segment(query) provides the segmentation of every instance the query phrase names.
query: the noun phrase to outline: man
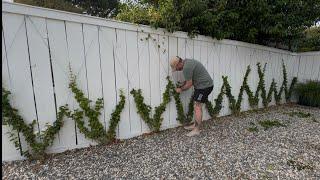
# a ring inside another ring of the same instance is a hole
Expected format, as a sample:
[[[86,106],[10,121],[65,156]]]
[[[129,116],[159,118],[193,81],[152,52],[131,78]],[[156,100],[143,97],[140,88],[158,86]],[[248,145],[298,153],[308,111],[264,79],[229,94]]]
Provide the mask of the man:
[[[182,71],[186,81],[184,85],[180,88],[176,88],[176,92],[180,93],[194,86],[194,103],[195,119],[194,123],[190,126],[185,127],[186,130],[193,130],[186,135],[188,136],[194,136],[200,134],[200,127],[202,120],[202,106],[208,99],[209,94],[213,91],[213,81],[209,74],[203,65],[198,61],[191,59],[187,59],[183,60],[178,55],[170,60],[170,65],[173,71]]]

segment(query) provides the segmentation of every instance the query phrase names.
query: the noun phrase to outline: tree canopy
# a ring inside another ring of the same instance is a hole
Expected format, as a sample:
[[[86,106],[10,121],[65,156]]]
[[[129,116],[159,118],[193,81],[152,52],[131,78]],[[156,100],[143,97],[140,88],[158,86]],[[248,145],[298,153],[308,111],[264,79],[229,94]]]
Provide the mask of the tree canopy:
[[[198,34],[209,36],[219,39],[225,38],[270,46],[274,46],[278,48],[285,47],[290,50],[320,50],[319,46],[319,30],[310,30],[317,33],[309,33],[312,37],[307,37],[310,28],[317,22],[320,22],[320,0],[310,0],[306,1],[300,0],[239,0],[235,1],[227,0],[128,0],[120,2],[119,0],[16,0],[16,2],[20,2],[28,4],[69,11],[88,14],[105,18],[115,18],[122,21],[150,25],[156,28],[161,27],[166,29],[170,32],[179,31],[185,31],[192,37]],[[308,48],[302,48],[304,44]],[[314,46],[314,48],[309,47]]]
[[[240,0],[236,1],[224,0],[140,0],[133,3],[125,3],[120,8],[120,12],[117,16],[117,19],[121,20],[150,25],[157,27],[162,27],[172,32],[177,30],[187,32],[191,35],[200,34],[210,36],[219,39],[225,38],[267,45],[271,43],[287,45],[291,51],[296,40],[303,37],[305,30],[316,22],[320,20],[320,0],[311,0],[307,1],[297,0]]]
[[[119,1],[120,0],[15,0],[15,2],[20,3],[27,4],[35,6],[39,6],[48,8],[61,10],[78,13],[87,14],[92,16],[96,16],[104,18],[110,18],[116,15],[118,11]]]

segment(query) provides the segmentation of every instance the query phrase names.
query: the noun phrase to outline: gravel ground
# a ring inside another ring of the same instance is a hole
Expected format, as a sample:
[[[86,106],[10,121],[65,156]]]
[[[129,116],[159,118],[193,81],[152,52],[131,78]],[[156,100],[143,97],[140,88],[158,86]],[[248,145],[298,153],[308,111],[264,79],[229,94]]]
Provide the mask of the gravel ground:
[[[204,122],[203,130],[199,136],[189,138],[185,136],[188,131],[180,127],[167,130],[151,135],[144,135],[107,146],[97,146],[55,154],[42,164],[36,161],[18,161],[7,163],[2,163],[2,179],[9,179],[320,179],[320,109],[301,106],[291,104],[267,108],[269,109],[243,113],[239,117],[227,116]],[[277,120],[287,127],[273,127],[266,130],[257,122],[263,120]],[[310,113],[313,117],[303,118],[288,115],[290,112],[299,112]],[[257,131],[249,131],[249,127],[257,127]]]

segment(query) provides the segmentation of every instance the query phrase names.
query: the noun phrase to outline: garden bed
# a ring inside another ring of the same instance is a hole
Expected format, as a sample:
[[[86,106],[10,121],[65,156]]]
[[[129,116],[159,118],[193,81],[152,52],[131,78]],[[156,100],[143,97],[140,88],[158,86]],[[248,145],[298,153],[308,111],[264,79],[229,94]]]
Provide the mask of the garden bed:
[[[115,178],[136,179],[180,179],[184,178],[188,179],[210,179],[240,178],[259,179],[269,178],[320,179],[320,109],[288,104],[249,112],[242,113],[238,116],[226,116],[204,122],[203,130],[199,136],[189,138],[186,135],[188,131],[181,127],[171,129],[148,135],[144,135],[106,146],[97,146],[51,155],[45,162],[33,161],[18,161],[2,163],[2,179],[25,178],[43,178],[47,179],[58,178],[72,178],[81,179],[96,178],[111,179]]]

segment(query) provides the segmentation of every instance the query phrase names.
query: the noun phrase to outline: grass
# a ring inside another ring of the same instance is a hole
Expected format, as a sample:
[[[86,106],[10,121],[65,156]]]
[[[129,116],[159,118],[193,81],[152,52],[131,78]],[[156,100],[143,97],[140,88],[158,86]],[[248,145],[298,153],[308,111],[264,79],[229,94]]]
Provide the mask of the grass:
[[[312,120],[314,122],[319,123],[319,121],[315,119],[317,118],[313,117]]]
[[[301,162],[293,160],[288,160],[287,162],[287,166],[288,165],[294,168],[295,169],[300,170],[298,171],[302,170],[307,169],[313,170],[313,167],[307,164],[305,164]]]
[[[263,130],[267,130],[273,127],[286,127],[286,125],[279,122],[280,121],[274,120],[265,120],[257,122],[265,129]]]
[[[250,122],[250,126],[247,130],[250,132],[258,132],[259,131],[257,126],[252,122]]]
[[[305,113],[300,111],[298,112],[293,112],[295,111],[288,113],[288,115],[292,117],[296,116],[300,118],[306,118],[311,117],[311,114],[309,113]]]
[[[248,130],[250,132],[258,132],[259,131],[257,127],[249,127]]]

